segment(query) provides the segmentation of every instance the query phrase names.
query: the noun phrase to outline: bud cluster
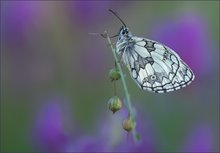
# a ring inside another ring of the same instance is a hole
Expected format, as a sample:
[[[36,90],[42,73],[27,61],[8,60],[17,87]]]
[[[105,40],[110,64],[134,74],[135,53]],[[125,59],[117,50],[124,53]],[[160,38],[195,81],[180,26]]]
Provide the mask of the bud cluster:
[[[120,99],[116,96],[112,97],[108,102],[108,106],[109,108],[113,113],[113,114],[119,110],[121,109],[122,105],[122,103]]]
[[[116,81],[120,79],[121,77],[119,70],[116,68],[112,68],[114,69],[111,69],[109,73],[109,78],[110,76],[111,81]]]
[[[128,118],[124,120],[122,125],[124,130],[127,130],[125,131],[129,132],[135,128],[136,126],[136,121],[131,119],[131,117],[128,117]]]

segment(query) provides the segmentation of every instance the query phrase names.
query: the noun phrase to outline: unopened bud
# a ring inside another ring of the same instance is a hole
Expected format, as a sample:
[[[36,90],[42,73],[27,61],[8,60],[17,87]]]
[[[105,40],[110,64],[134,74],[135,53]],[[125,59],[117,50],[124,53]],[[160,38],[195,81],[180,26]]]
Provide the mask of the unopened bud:
[[[120,79],[121,77],[119,72],[117,68],[112,68],[114,69],[111,69],[109,73],[109,78],[110,76],[111,81],[115,81]]]
[[[123,129],[127,131],[128,132],[129,132],[135,128],[136,126],[136,122],[129,117],[123,121]]]
[[[121,109],[122,105],[122,103],[120,99],[116,96],[115,96],[111,98],[108,103],[109,109],[114,113]]]

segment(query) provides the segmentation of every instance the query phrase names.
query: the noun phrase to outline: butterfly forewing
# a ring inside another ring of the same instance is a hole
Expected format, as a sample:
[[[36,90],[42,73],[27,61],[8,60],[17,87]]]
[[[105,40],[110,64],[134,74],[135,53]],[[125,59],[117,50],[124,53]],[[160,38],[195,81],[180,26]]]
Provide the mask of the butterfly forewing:
[[[123,56],[124,63],[128,66],[130,73],[132,77],[135,81],[142,89],[147,90],[152,92],[161,93],[168,92],[179,89],[186,86],[188,84],[194,79],[194,75],[192,71],[181,59],[174,51],[166,46],[155,41],[144,38],[137,37],[133,36],[129,41],[124,49]]]

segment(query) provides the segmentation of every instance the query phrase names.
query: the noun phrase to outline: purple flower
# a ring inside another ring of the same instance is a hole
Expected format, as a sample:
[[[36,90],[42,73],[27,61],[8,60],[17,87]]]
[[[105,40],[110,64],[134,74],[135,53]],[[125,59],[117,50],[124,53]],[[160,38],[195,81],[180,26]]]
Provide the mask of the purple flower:
[[[12,45],[11,42],[14,45],[20,46],[21,45],[25,45],[28,34],[30,29],[35,27],[38,23],[42,23],[39,20],[41,19],[43,12],[43,8],[41,2],[33,1],[9,1],[1,3],[3,6],[2,16],[3,24],[2,28],[3,33],[6,37],[6,43],[9,42],[11,43],[8,45]]]
[[[133,137],[131,133],[129,133],[122,128],[122,124],[123,120],[127,118],[127,109],[123,108],[117,112],[113,115],[111,113],[107,123],[104,122],[104,127],[103,125],[101,129],[102,133],[103,141],[106,140],[106,136],[108,138],[107,147],[108,145],[111,150],[110,151],[134,152],[152,152],[156,151],[154,137],[152,133],[153,133],[153,131],[149,120],[145,115],[145,119],[141,118],[140,117],[138,113],[137,120],[137,126],[136,128],[137,132],[140,136],[141,140],[137,143],[134,142]]]
[[[197,125],[187,136],[184,143],[182,151],[185,152],[214,152],[213,143],[214,136],[212,131],[214,130],[208,125],[206,124],[199,124],[201,125]]]
[[[140,137],[140,139],[139,141],[135,143],[133,139],[133,137],[131,133],[123,132],[125,133],[124,138],[119,145],[122,147],[118,148],[122,151],[131,152],[155,152],[156,150],[155,142],[154,137],[154,132],[152,126],[152,125],[149,118],[145,116],[144,119],[142,118],[144,114],[140,114],[140,110],[139,113],[137,115],[137,121],[136,119],[137,124],[136,129],[137,133]]]
[[[66,145],[68,141],[68,137],[64,126],[65,116],[63,115],[69,113],[65,110],[64,103],[65,102],[62,98],[58,97],[52,97],[48,99],[47,99],[39,113],[35,124],[33,138],[35,142],[36,142],[39,149],[43,151],[62,151],[62,150]]]
[[[92,136],[85,136],[83,137],[78,139],[74,141],[68,146],[67,147],[65,151],[68,152],[107,152],[108,150],[107,145],[107,141],[105,140],[106,141],[101,141],[101,139],[100,139],[95,136],[91,137]]]
[[[211,66],[210,65],[210,44],[208,29],[207,24],[202,17],[192,13],[188,13],[190,14],[183,15],[179,17],[179,18],[175,20],[167,19],[165,23],[158,23],[159,26],[156,26],[152,31],[152,39],[156,39],[155,40],[164,44],[171,48],[180,55],[181,58],[191,67],[195,74],[199,78],[207,72]]]
[[[81,131],[78,136],[70,138],[64,128],[64,123],[65,119],[64,116],[68,111],[63,110],[63,99],[57,97],[53,97],[48,100],[46,104],[40,112],[35,128],[34,138],[37,143],[39,148],[43,151],[51,151],[56,152],[60,151],[65,152],[105,152],[109,151],[126,152],[155,152],[159,150],[158,145],[154,138],[154,133],[152,125],[149,119],[145,115],[144,119],[140,118],[138,113],[137,120],[137,124],[136,131],[140,134],[141,140],[137,143],[135,143],[131,134],[122,129],[122,122],[127,116],[127,111],[123,108],[119,111],[113,115],[109,110],[109,119],[104,114],[105,121],[100,122],[100,126],[96,126],[95,129],[97,129],[94,136],[85,135]],[[210,152],[214,150],[213,141],[213,135],[212,130],[209,125],[205,124],[200,124],[195,127],[186,137],[183,145],[180,150],[186,152]],[[140,116],[144,116],[141,113]]]

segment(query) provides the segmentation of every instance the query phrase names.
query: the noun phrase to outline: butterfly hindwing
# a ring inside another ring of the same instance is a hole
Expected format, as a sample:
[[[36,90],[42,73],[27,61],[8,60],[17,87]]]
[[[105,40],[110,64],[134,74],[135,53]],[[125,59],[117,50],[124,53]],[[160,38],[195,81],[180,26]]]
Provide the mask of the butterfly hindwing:
[[[135,81],[142,89],[158,93],[162,93],[171,91],[179,89],[186,86],[188,84],[194,79],[194,75],[192,71],[180,58],[174,51],[166,46],[159,43],[155,41],[143,38],[137,37],[132,37],[134,44],[133,48],[129,51],[124,52],[123,58],[125,63],[129,68],[131,76]]]

